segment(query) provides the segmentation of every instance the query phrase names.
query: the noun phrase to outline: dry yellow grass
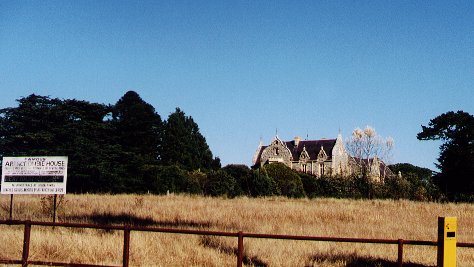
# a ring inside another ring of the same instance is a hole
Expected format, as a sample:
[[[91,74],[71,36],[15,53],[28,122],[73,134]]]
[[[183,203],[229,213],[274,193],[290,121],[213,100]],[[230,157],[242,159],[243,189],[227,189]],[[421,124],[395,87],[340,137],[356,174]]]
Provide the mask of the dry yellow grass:
[[[179,195],[160,196],[148,195],[87,195],[67,195],[58,212],[58,221],[95,223],[108,222],[120,224],[131,219],[138,224],[143,225],[224,231],[321,236],[416,240],[437,240],[437,216],[458,216],[458,242],[474,242],[474,204],[445,204],[382,200],[297,199],[275,198],[262,198],[258,199],[244,198],[229,199]],[[380,266],[397,260],[397,245],[338,243],[258,239],[244,238],[244,245],[248,263],[272,266],[344,266],[358,263],[363,266]],[[233,253],[237,245],[237,238],[206,237],[202,236],[136,232],[131,233],[130,266],[235,266],[236,258]],[[30,259],[40,260],[120,265],[123,242],[123,233],[119,231],[106,231],[40,227],[33,226]],[[14,219],[51,221],[39,196],[14,196]],[[21,255],[23,228],[18,226],[0,226],[0,258],[20,259]],[[404,260],[424,266],[436,266],[436,247],[406,246],[404,248]],[[474,266],[474,249],[458,248],[458,266]],[[0,196],[1,209],[0,219],[8,219],[9,196]]]

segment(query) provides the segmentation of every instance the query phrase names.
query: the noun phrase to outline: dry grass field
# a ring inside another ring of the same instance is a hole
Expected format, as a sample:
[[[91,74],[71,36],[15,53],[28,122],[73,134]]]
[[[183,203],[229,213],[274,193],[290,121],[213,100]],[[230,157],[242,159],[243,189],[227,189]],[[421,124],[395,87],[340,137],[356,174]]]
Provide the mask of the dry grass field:
[[[445,204],[382,200],[300,199],[274,198],[242,198],[230,199],[180,195],[159,196],[149,195],[87,195],[66,195],[59,208],[57,221],[68,222],[105,223],[122,224],[128,222],[143,226],[154,226],[225,231],[298,235],[415,240],[437,240],[437,216],[458,216],[458,242],[474,242],[474,205],[464,204]],[[316,242],[244,238],[246,265],[267,266],[394,266],[397,256],[397,245]],[[161,233],[131,232],[130,266],[235,266],[236,260],[234,253],[238,238],[210,237]],[[38,227],[32,227],[30,259],[81,263],[121,265],[123,233],[111,231]],[[52,221],[48,209],[49,200],[36,196],[19,196],[14,198],[14,219]],[[23,229],[19,226],[4,226],[0,227],[0,258],[21,259]],[[413,264],[406,266],[436,266],[436,248],[404,245],[404,260]],[[458,248],[458,266],[474,266],[474,248]],[[9,196],[1,195],[1,201],[0,219],[9,219]]]

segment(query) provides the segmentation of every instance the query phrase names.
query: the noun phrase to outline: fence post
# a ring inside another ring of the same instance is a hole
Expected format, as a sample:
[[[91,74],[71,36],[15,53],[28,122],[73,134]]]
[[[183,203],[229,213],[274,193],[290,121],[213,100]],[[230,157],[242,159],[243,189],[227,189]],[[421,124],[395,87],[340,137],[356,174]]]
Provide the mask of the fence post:
[[[13,208],[13,194],[11,194],[10,201],[10,206],[9,215],[9,219],[12,220]]]
[[[129,265],[129,257],[130,239],[130,229],[128,225],[126,225],[124,231],[124,237],[123,256],[123,267],[128,267]]]
[[[237,267],[242,267],[243,257],[243,233],[244,232],[240,231],[238,233],[238,248],[237,263]]]
[[[54,194],[53,205],[53,223],[57,222],[56,221],[56,217],[57,201],[57,194]]]
[[[456,234],[457,226],[457,217],[438,217],[438,248],[437,267],[456,267],[456,256],[457,238]]]
[[[403,266],[403,243],[404,243],[403,239],[398,239],[398,266],[401,267]]]
[[[30,241],[31,226],[31,222],[30,221],[26,221],[25,223],[24,232],[23,250],[22,257],[22,267],[24,267],[28,266],[29,249]]]

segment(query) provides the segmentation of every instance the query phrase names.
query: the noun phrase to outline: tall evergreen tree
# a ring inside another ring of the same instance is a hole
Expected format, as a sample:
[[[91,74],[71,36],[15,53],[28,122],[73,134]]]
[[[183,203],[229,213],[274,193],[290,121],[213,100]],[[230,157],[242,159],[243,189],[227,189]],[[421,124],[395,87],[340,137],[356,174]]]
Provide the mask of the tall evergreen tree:
[[[124,178],[127,177],[123,163],[123,153],[120,147],[114,141],[114,135],[116,132],[110,120],[111,106],[72,99],[74,100],[64,100],[62,103],[61,113],[65,114],[66,119],[62,125],[58,130],[58,138],[63,145],[60,154],[69,156],[68,177],[68,191],[77,192],[118,192],[124,190]]]
[[[474,192],[474,181],[472,178],[474,171],[474,117],[467,112],[459,111],[455,112],[451,111],[438,116],[430,121],[428,126],[422,126],[422,132],[418,133],[417,138],[420,140],[442,140],[443,144],[440,147],[440,154],[437,166],[442,172],[434,177],[441,190],[452,200],[473,200]]]
[[[217,158],[213,159],[212,153],[204,137],[200,132],[198,126],[190,116],[186,116],[185,113],[178,108],[177,107],[175,112],[169,115],[168,119],[164,125],[163,140],[161,156],[164,164],[171,165],[179,165],[189,170],[193,170],[201,168],[206,169],[216,168],[220,164],[220,160]]]
[[[58,147],[60,143],[56,141],[55,134],[55,130],[63,124],[65,118],[61,118],[61,115],[56,112],[61,104],[61,100],[57,99],[52,99],[46,96],[33,95],[16,100],[19,102],[19,106],[15,108],[5,108],[0,110],[0,150],[1,156],[45,155],[51,155]]]
[[[161,137],[163,124],[160,115],[156,113],[154,107],[146,102],[134,91],[128,91],[115,105],[113,109],[113,120],[116,127],[118,140],[115,141],[123,146],[124,151],[133,153],[148,161],[152,162],[160,157],[159,153],[161,144]]]

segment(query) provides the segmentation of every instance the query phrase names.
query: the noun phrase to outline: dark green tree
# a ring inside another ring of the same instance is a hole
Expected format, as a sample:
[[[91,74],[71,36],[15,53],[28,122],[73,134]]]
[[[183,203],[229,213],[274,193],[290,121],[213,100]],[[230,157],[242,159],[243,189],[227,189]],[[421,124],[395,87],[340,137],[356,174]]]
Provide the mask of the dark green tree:
[[[433,176],[434,172],[428,168],[424,168],[420,167],[407,163],[398,163],[396,164],[390,165],[388,166],[391,171],[396,175],[401,174],[399,175],[406,176],[411,175],[413,179],[410,180],[411,183],[423,183],[430,182],[432,176]]]
[[[400,176],[396,175],[385,179],[380,197],[382,198],[397,199],[412,199],[412,194],[414,187],[404,176]],[[409,174],[406,176],[410,176],[413,174]]]
[[[280,191],[283,196],[292,197],[304,197],[305,194],[302,182],[300,176],[294,171],[285,165],[280,163],[275,163],[273,164],[268,164],[263,167],[268,174],[268,176],[272,178],[277,184]]]
[[[119,189],[122,184],[121,180],[123,176],[122,167],[118,160],[122,158],[120,148],[110,141],[114,131],[107,118],[111,111],[109,106],[77,100],[62,100],[33,94],[18,100],[19,106],[0,110],[0,156],[37,156],[64,155],[69,157],[67,190],[71,192],[100,191],[113,191]]]
[[[299,175],[302,181],[303,187],[305,192],[308,197],[312,198],[323,195],[322,194],[321,189],[317,177],[304,173],[300,173]]]
[[[48,155],[52,155],[60,146],[60,142],[56,142],[56,131],[58,127],[62,127],[66,116],[55,112],[60,109],[61,102],[58,98],[52,99],[46,96],[33,95],[16,100],[19,102],[19,106],[14,108],[5,108],[0,110],[0,150],[1,156]]]
[[[235,178],[239,187],[239,190],[241,190],[243,194],[250,195],[251,195],[251,186],[250,181],[252,177],[252,171],[248,166],[240,164],[229,164],[222,168],[223,171]]]
[[[392,171],[396,175],[387,179],[387,180],[391,179],[392,184],[396,183],[400,184],[404,179],[409,185],[408,190],[405,190],[405,194],[407,194],[408,198],[415,200],[431,200],[440,199],[440,193],[437,187],[433,182],[432,178],[435,172],[427,168],[418,167],[408,163],[397,163],[399,164],[390,165],[389,167]]]
[[[168,193],[201,193],[200,185],[197,180],[186,171],[182,169],[175,165],[171,166],[157,166],[156,178],[150,185],[151,192],[161,194]]]
[[[236,181],[233,177],[222,170],[212,171],[207,175],[207,180],[204,186],[204,194],[212,196],[220,196],[235,197],[241,191],[237,189],[238,185]]]
[[[159,150],[160,152],[163,124],[160,115],[156,113],[154,107],[146,102],[134,91],[128,91],[118,101],[113,108],[113,120],[116,130],[117,143],[122,145],[124,151],[132,153],[141,157],[148,162],[153,162],[159,159]]]
[[[363,192],[366,188],[366,184],[363,182],[368,181],[361,175],[357,175],[349,178],[337,176],[322,176],[316,180],[316,184],[313,188],[317,190],[314,195],[327,197],[342,198],[365,198],[367,193]]]
[[[188,170],[205,169],[216,169],[220,168],[220,161],[217,157],[213,159],[212,153],[204,137],[200,132],[198,126],[190,116],[186,116],[185,113],[178,108],[177,107],[175,112],[169,115],[168,119],[164,125],[163,140],[161,154],[161,158],[164,164],[169,165],[179,165]]]
[[[63,120],[54,131],[57,141],[60,145],[59,149],[54,152],[58,155],[65,155],[69,157],[68,176],[68,191],[75,192],[115,192],[124,190],[124,177],[127,177],[123,163],[123,153],[120,147],[114,143],[114,135],[115,131],[109,119],[111,112],[111,106],[72,99],[73,100],[63,100],[58,110],[53,111],[57,114],[62,114]]]
[[[250,189],[250,195],[254,197],[260,197],[276,195],[275,196],[281,195],[281,191],[274,179],[270,177],[264,168],[260,168],[253,171],[253,174],[249,183]]]
[[[474,117],[467,112],[459,111],[455,112],[451,111],[438,116],[430,121],[428,126],[422,126],[422,131],[416,136],[420,140],[440,140],[444,142],[440,147],[440,154],[436,165],[440,169],[440,173],[434,176],[434,181],[450,200],[473,200],[472,196],[474,192],[474,179],[472,179],[474,171]]]

